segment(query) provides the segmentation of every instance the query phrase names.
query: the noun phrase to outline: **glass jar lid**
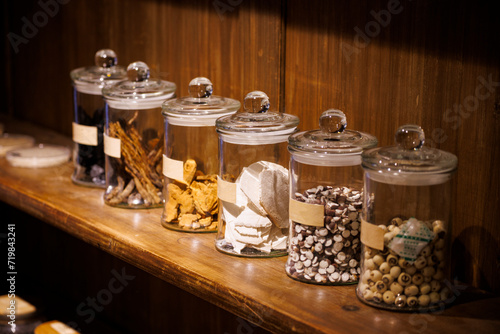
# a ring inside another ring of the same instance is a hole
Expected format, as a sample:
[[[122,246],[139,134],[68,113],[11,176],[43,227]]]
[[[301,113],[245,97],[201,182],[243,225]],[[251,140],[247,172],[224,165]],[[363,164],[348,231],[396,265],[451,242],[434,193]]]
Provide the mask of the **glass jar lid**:
[[[289,145],[289,150],[299,162],[317,165],[339,166],[350,165],[359,165],[361,162],[361,152],[365,149],[377,146],[377,139],[372,135],[365,133],[346,129],[347,125],[346,115],[341,111],[336,109],[329,109],[322,113],[319,119],[320,129],[302,132],[291,135],[288,139]]]
[[[158,79],[150,79],[150,71],[148,66],[144,62],[138,61],[130,64],[127,68],[127,74],[128,80],[121,81],[113,85],[104,87],[102,93],[106,101],[110,107],[118,109],[147,109],[160,107],[164,101],[174,96],[176,88],[175,83]]]
[[[116,54],[112,49],[102,49],[97,51],[94,58],[95,66],[77,68],[70,72],[70,76],[77,91],[88,94],[95,95],[101,95],[102,89],[105,85],[112,84],[122,80],[126,79],[126,72],[124,67],[117,65],[118,62]]]
[[[429,185],[442,183],[446,181],[457,168],[457,158],[454,154],[437,149],[424,146],[425,138],[425,134],[422,128],[418,125],[408,124],[398,128],[395,135],[395,146],[370,149],[362,153],[362,165],[366,172],[376,171],[369,176],[381,182],[389,183],[412,185]]]
[[[241,105],[239,101],[229,98],[213,95],[213,84],[209,79],[202,77],[198,77],[191,80],[189,84],[189,96],[179,98],[166,101],[162,104],[162,113],[170,124],[184,126],[215,126],[215,122],[217,118],[234,113],[239,109]]]
[[[264,92],[258,91],[254,91],[247,94],[244,100],[244,108],[229,116],[224,116],[217,119],[216,124],[217,131],[223,140],[239,144],[254,145],[269,143],[273,143],[286,142],[289,135],[297,131],[297,127],[300,119],[296,116],[279,112],[273,112],[269,111],[270,107],[269,97]]]

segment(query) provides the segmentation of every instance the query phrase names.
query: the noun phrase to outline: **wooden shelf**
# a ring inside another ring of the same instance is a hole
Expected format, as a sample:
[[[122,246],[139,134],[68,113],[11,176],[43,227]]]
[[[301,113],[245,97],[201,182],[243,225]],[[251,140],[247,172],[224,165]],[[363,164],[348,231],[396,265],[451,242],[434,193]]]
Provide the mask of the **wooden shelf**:
[[[251,259],[234,257],[220,253],[214,247],[214,234],[181,233],[165,229],[160,224],[161,209],[139,210],[118,209],[104,205],[102,198],[102,190],[77,186],[69,180],[74,166],[69,162],[62,166],[43,169],[12,168],[5,159],[0,158],[0,200],[27,213],[119,258],[165,281],[189,292],[272,332],[297,333],[425,332],[438,333],[444,332],[465,333],[478,330],[483,333],[495,333],[500,327],[500,297],[468,289],[457,289],[457,302],[446,310],[430,314],[389,312],[373,308],[360,302],[355,295],[355,286],[317,286],[294,281],[284,273],[285,258]],[[62,144],[72,147],[71,139],[33,125],[5,119],[6,131],[33,135],[40,142]]]

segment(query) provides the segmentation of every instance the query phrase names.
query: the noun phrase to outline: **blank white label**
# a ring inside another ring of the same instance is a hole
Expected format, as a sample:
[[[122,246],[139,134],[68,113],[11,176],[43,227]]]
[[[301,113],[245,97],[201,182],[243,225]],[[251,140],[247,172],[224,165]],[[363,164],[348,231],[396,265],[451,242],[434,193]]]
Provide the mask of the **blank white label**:
[[[104,153],[110,157],[119,158],[121,157],[121,143],[120,139],[116,138],[110,137],[104,133]]]
[[[89,126],[77,124],[78,123],[73,122],[73,141],[79,144],[93,146],[98,146],[98,131],[97,127],[93,126]]]
[[[236,203],[237,184],[236,183],[230,182],[223,180],[218,176],[217,181],[218,179],[217,190],[218,198],[222,200],[231,203]]]
[[[184,183],[183,170],[184,163],[181,161],[168,158],[166,155],[163,155],[163,174],[167,177],[178,181]]]

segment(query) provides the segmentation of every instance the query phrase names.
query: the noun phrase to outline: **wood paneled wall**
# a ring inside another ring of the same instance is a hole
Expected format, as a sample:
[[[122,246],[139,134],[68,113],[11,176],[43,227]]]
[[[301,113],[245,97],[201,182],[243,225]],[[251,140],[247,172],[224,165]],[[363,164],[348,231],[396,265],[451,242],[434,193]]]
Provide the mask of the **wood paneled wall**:
[[[320,113],[329,108],[341,108],[348,116],[348,127],[374,134],[383,146],[392,144],[395,130],[402,124],[413,123],[421,125],[426,132],[427,144],[452,152],[458,156],[459,167],[453,182],[453,245],[456,277],[474,286],[496,292],[500,292],[500,179],[499,175],[500,159],[500,26],[495,6],[465,1],[430,1],[392,0],[363,2],[309,0],[254,1],[246,0],[149,1],[117,0],[59,1],[52,0],[13,2],[4,1],[4,36],[13,33],[23,38],[26,22],[38,22],[38,31],[15,46],[7,38],[4,44],[3,111],[70,135],[73,116],[69,73],[71,69],[92,64],[95,51],[102,48],[112,48],[118,53],[119,63],[124,65],[140,59],[150,65],[152,76],[177,82],[179,96],[186,95],[188,82],[196,76],[208,76],[214,84],[216,94],[241,99],[251,90],[263,90],[270,96],[272,107],[300,116],[302,130],[317,128]],[[44,23],[41,4],[58,4]]]

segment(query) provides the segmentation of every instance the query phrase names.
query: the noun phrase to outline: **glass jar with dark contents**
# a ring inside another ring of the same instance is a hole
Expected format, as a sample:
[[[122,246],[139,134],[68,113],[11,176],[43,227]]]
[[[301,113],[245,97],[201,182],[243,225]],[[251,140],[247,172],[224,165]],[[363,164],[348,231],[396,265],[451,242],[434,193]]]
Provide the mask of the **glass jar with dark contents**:
[[[117,57],[114,51],[109,49],[103,49],[96,52],[95,57],[95,66],[84,67],[75,69],[70,73],[73,85],[74,113],[74,120],[72,128],[74,146],[74,171],[71,179],[77,184],[95,187],[105,187],[105,160],[103,146],[103,137],[105,118],[105,104],[102,94],[102,90],[106,85],[110,85],[126,79],[126,71],[124,67],[117,65]]]

